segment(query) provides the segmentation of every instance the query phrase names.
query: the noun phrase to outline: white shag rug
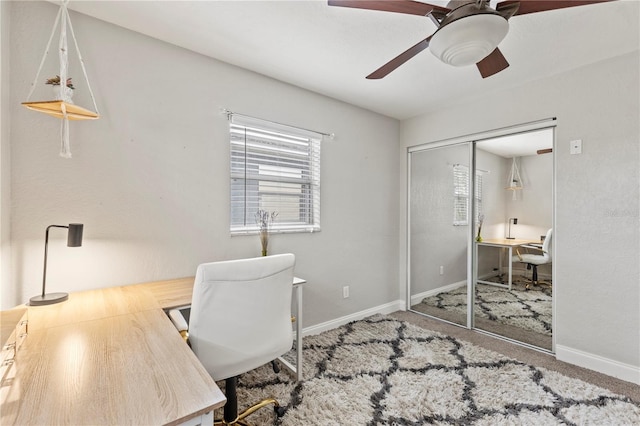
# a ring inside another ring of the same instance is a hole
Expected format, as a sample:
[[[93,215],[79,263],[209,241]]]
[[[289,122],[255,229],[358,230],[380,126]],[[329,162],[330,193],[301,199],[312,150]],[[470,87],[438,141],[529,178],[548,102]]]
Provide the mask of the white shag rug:
[[[267,365],[240,376],[238,383],[239,409],[268,397],[276,397],[286,409],[284,416],[278,419],[272,410],[264,408],[248,417],[247,421],[254,425],[281,425],[292,426],[315,425],[409,425],[444,424],[467,425],[640,425],[640,404],[604,389],[542,368],[534,367],[463,341],[386,316],[376,315],[315,336],[304,337],[304,380],[296,383],[291,374],[284,370],[277,374]]]
[[[552,330],[552,295],[550,287],[540,286],[533,286],[529,289],[525,289],[524,283],[514,282],[511,290],[490,285],[477,283],[476,287],[475,310],[477,317],[541,334],[551,336]],[[467,290],[465,286],[425,298],[419,305],[412,307],[416,310],[438,316],[437,309],[459,314],[462,318],[466,318],[467,308]]]

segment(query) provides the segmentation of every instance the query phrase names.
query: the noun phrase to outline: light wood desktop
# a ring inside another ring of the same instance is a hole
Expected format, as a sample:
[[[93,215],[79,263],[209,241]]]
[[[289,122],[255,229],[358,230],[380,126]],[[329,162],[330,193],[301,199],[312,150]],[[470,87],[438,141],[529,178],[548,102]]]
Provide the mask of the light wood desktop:
[[[1,424],[112,424],[178,424],[203,415],[223,405],[226,399],[214,381],[176,331],[162,308],[190,301],[192,278],[71,293],[67,302],[48,306],[28,307],[28,337],[16,355],[14,365],[0,387],[2,405]]]
[[[0,388],[1,425],[58,424],[199,424],[201,417],[211,419],[213,409],[223,406],[226,400],[223,394],[191,350],[185,343],[164,311],[191,304],[194,277],[70,293],[68,301],[56,305],[28,307],[28,334]],[[301,338],[302,279],[294,279],[294,286],[297,290],[297,336]],[[302,366],[302,344],[299,340],[297,357],[298,377]]]
[[[513,239],[508,239],[487,239],[480,241],[476,241],[476,246],[486,246],[499,248],[508,250],[508,279],[507,284],[496,283],[496,282],[477,279],[477,282],[490,285],[507,288],[511,291],[512,285],[512,264],[513,248],[529,244],[538,243],[540,242],[535,240]],[[499,255],[499,270],[502,274],[502,254]],[[477,259],[478,253],[477,252],[476,257]]]

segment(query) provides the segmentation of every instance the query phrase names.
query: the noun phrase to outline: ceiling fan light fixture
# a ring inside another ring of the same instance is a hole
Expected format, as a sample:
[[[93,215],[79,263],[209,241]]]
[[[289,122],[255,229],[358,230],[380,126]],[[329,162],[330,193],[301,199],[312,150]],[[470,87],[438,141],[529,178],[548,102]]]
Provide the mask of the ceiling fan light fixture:
[[[432,36],[429,47],[431,52],[444,63],[455,66],[463,66],[475,64],[493,52],[506,35],[509,28],[508,20],[498,14],[484,13],[467,16],[449,23],[441,28]]]

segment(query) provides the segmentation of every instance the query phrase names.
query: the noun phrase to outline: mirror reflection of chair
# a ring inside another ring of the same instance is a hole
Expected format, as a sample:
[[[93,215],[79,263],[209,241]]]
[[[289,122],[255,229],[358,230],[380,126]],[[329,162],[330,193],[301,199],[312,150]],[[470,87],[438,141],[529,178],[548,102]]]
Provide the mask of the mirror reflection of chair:
[[[532,277],[531,282],[535,285],[543,284],[550,285],[550,283],[541,281],[538,280],[538,266],[551,263],[552,259],[551,249],[552,229],[549,229],[547,232],[541,247],[534,245],[522,245],[516,249],[516,254],[512,258],[513,262],[525,263],[527,265],[527,269],[532,269]],[[520,248],[525,248],[533,252],[521,253]],[[529,286],[529,282],[527,282],[526,287],[528,290]]]
[[[224,408],[224,419],[214,423],[229,425],[246,425],[244,418],[265,406],[273,404],[277,415],[281,416],[285,413],[274,398],[265,399],[237,414],[238,403],[236,394],[237,376],[271,362],[292,349],[293,337],[291,325],[291,302],[295,257],[292,253],[254,258],[201,264],[197,268],[188,325],[178,309],[168,313],[171,319],[191,345],[192,349],[214,380],[225,380],[225,391],[227,402]],[[188,329],[188,334],[183,331]]]

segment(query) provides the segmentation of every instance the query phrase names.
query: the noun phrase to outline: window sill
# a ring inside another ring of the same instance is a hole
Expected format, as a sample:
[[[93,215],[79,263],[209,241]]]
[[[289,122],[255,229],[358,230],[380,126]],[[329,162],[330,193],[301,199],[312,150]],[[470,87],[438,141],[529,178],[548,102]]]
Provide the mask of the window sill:
[[[269,230],[269,234],[279,234],[302,233],[313,233],[320,232],[321,228],[319,227],[302,227],[298,228],[274,229]],[[230,230],[230,235],[233,237],[237,236],[250,235],[258,235],[260,230],[254,229],[239,229],[237,230]]]

